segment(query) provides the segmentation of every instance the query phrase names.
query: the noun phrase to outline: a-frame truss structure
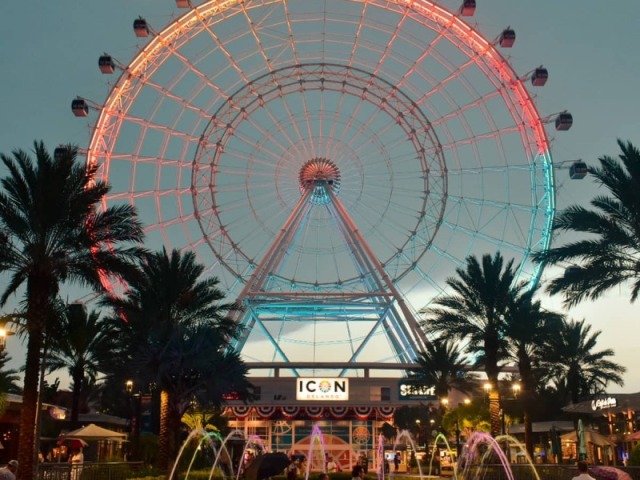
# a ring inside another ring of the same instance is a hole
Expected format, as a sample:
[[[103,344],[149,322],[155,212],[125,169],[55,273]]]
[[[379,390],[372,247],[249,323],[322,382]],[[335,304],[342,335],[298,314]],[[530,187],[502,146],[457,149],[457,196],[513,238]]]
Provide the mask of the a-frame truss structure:
[[[334,191],[331,178],[316,178],[308,183],[301,197],[237,299],[244,309],[241,315],[242,334],[233,346],[251,361],[280,362],[290,364],[293,375],[302,374],[295,367],[296,362],[322,362],[333,361],[357,367],[358,362],[403,363],[415,363],[416,353],[427,340],[414,315]],[[313,288],[285,289],[278,281],[278,273],[286,261],[288,252],[295,242],[298,233],[315,208],[326,208],[348,249],[359,274],[359,288],[340,289],[338,284],[331,288]],[[324,374],[346,375],[347,368]],[[322,357],[320,344],[325,346],[325,353]],[[297,331],[298,338],[290,332]]]

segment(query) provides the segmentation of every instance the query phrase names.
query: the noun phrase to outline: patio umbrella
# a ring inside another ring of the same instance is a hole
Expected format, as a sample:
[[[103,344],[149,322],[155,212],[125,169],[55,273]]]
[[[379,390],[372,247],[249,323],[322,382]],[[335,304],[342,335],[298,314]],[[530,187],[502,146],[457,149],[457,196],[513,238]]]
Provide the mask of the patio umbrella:
[[[578,421],[577,432],[578,454],[578,461],[586,461],[588,456],[587,451],[587,445],[586,436],[582,420],[580,418]]]
[[[590,473],[605,480],[633,480],[631,476],[626,472],[620,469],[614,467],[604,466],[597,466],[590,468]]]
[[[244,475],[245,480],[261,480],[273,476],[281,474],[289,465],[291,463],[288,457],[283,453],[267,453],[255,457],[245,470]]]
[[[636,441],[640,440],[640,431],[637,431],[629,435],[625,438],[625,441]]]
[[[71,432],[61,435],[61,437],[68,437],[77,438],[88,441],[111,440],[124,440],[128,434],[110,430],[93,424],[87,425]]]
[[[77,438],[65,437],[58,440],[57,443],[59,445],[65,445],[70,448],[73,449],[78,448],[83,448],[87,446],[88,446],[87,442],[79,438]]]

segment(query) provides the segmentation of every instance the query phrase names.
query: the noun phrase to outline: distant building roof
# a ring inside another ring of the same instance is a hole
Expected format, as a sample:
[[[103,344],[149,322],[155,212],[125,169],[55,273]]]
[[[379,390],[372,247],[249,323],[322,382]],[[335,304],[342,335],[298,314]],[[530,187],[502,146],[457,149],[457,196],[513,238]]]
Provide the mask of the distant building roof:
[[[553,427],[560,432],[569,431],[575,430],[575,424],[571,421],[544,421],[542,422],[533,422],[532,427],[532,431],[535,433],[549,432]],[[509,426],[509,434],[519,434],[524,433],[524,424],[518,424]]]
[[[125,427],[129,424],[129,420],[127,419],[111,415],[104,414],[96,412],[91,412],[89,413],[79,414],[78,419],[80,423],[84,424],[88,424],[92,423],[102,425],[107,425],[114,426]]]
[[[594,395],[592,399],[573,404],[563,407],[563,411],[570,413],[589,413],[593,415],[604,415],[630,411],[640,411],[640,391],[639,393],[625,394],[620,393],[616,394],[602,394]]]

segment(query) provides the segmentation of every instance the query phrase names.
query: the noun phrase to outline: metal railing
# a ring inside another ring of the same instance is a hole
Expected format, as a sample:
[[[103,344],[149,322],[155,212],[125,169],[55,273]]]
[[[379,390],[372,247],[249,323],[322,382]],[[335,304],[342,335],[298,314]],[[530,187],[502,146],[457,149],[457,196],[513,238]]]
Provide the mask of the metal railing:
[[[569,480],[578,475],[577,465],[561,464],[535,464],[535,469],[536,475],[530,465],[522,464],[509,464],[514,478],[518,480],[537,480],[537,475],[542,480]],[[502,465],[486,465],[482,467],[482,476],[483,480],[509,480],[507,473]],[[640,480],[640,467],[625,467],[620,465],[615,467],[617,469],[627,473],[632,480]],[[590,466],[589,470],[589,474],[597,480],[614,480],[615,475],[602,475],[594,472],[590,469],[598,466]],[[471,467],[472,471],[479,467]],[[617,480],[622,480],[619,476]]]
[[[71,465],[63,463],[40,463],[37,467],[36,480],[124,480],[132,478],[144,476],[145,467],[142,462],[107,462],[103,463],[93,462],[87,462],[80,465]]]

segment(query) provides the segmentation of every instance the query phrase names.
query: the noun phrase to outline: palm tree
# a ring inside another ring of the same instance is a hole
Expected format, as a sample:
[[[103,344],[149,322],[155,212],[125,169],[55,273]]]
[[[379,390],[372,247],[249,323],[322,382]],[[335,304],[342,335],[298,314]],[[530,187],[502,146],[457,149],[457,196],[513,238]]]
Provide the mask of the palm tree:
[[[95,311],[88,313],[84,305],[80,304],[72,304],[67,306],[57,331],[57,335],[49,335],[48,348],[47,369],[51,372],[61,369],[67,370],[72,380],[72,399],[70,425],[71,430],[78,428],[78,417],[81,397],[85,394],[85,387],[94,384],[101,370],[102,352],[111,350],[112,343],[107,331],[108,323],[100,319],[100,314]]]
[[[12,157],[2,154],[0,158],[9,172],[0,182],[0,271],[9,273],[9,281],[3,285],[0,306],[24,286],[25,303],[24,320],[28,338],[24,381],[23,404],[21,412],[18,456],[23,478],[31,478],[34,460],[34,430],[41,354],[45,332],[46,319],[63,282],[71,282],[87,286],[99,291],[105,290],[100,278],[111,276],[125,281],[135,270],[133,263],[141,250],[137,245],[143,238],[143,229],[136,219],[134,209],[127,205],[112,207],[99,213],[95,208],[109,191],[109,186],[95,177],[97,165],[85,166],[76,161],[78,150],[72,146],[61,149],[55,159],[49,154],[42,142],[34,142],[35,160],[24,150],[13,150]]]
[[[8,393],[17,394],[21,393],[18,385],[19,377],[17,370],[7,368],[7,364],[11,359],[6,351],[0,351],[0,393],[4,394]]]
[[[111,321],[126,364],[113,364],[117,369],[134,368],[138,384],[155,384],[160,392],[160,466],[167,469],[170,457],[176,453],[176,434],[179,430],[180,419],[194,400],[200,400],[204,406],[220,404],[224,392],[235,391],[242,395],[249,393],[250,385],[246,378],[247,369],[237,353],[229,350],[229,342],[238,335],[238,326],[229,316],[236,308],[234,304],[222,303],[225,295],[218,289],[218,278],[201,278],[205,268],[197,262],[194,252],[181,253],[175,249],[169,255],[164,251],[146,254],[142,260],[141,277],[130,285],[126,298],[107,300],[119,316]]]
[[[502,367],[500,362],[507,356],[507,347],[504,336],[505,316],[513,291],[523,290],[524,286],[512,287],[515,276],[512,259],[505,265],[501,254],[497,252],[493,257],[488,254],[483,255],[481,264],[475,256],[467,257],[465,267],[456,268],[457,277],[447,278],[446,283],[454,293],[436,299],[433,306],[426,311],[427,318],[423,324],[425,329],[444,334],[451,338],[468,341],[467,350],[478,357],[477,364],[483,366],[489,382],[493,388],[489,391],[489,401],[491,421],[491,434],[498,435],[501,429],[500,406],[500,394],[497,387],[499,374]]]
[[[543,309],[540,302],[532,300],[536,289],[530,289],[515,294],[511,296],[505,319],[505,336],[508,340],[507,352],[518,367],[521,391],[521,400],[524,411],[525,443],[528,454],[533,457],[533,438],[531,413],[537,390],[542,382],[543,371],[541,367],[541,363],[544,356],[544,348],[550,341],[560,327],[563,318],[561,314]]]
[[[610,349],[594,351],[601,331],[591,332],[591,326],[584,321],[565,320],[561,323],[560,328],[551,338],[545,349],[545,366],[551,378],[559,385],[563,385],[571,402],[576,403],[583,397],[604,392],[609,382],[622,386],[624,382],[621,375],[625,373],[626,368],[608,359],[614,355],[614,351]]]
[[[459,347],[453,340],[434,340],[426,345],[424,351],[419,352],[416,363],[421,367],[410,372],[412,378],[424,380],[431,385],[435,386],[435,393],[438,398],[447,398],[450,390],[455,389],[464,393],[470,392],[473,388],[474,376],[468,372],[469,363]]]
[[[599,157],[600,167],[588,166],[588,173],[601,185],[608,189],[610,195],[599,195],[590,201],[591,209],[578,205],[570,206],[557,215],[553,230],[587,235],[585,237],[533,255],[537,262],[563,265],[572,264],[562,275],[551,282],[548,289],[552,294],[563,292],[566,305],[573,306],[585,299],[596,299],[610,289],[628,281],[632,283],[631,302],[635,301],[640,291],[640,209],[640,151],[629,142],[617,141],[621,151],[618,160],[608,156]]]

